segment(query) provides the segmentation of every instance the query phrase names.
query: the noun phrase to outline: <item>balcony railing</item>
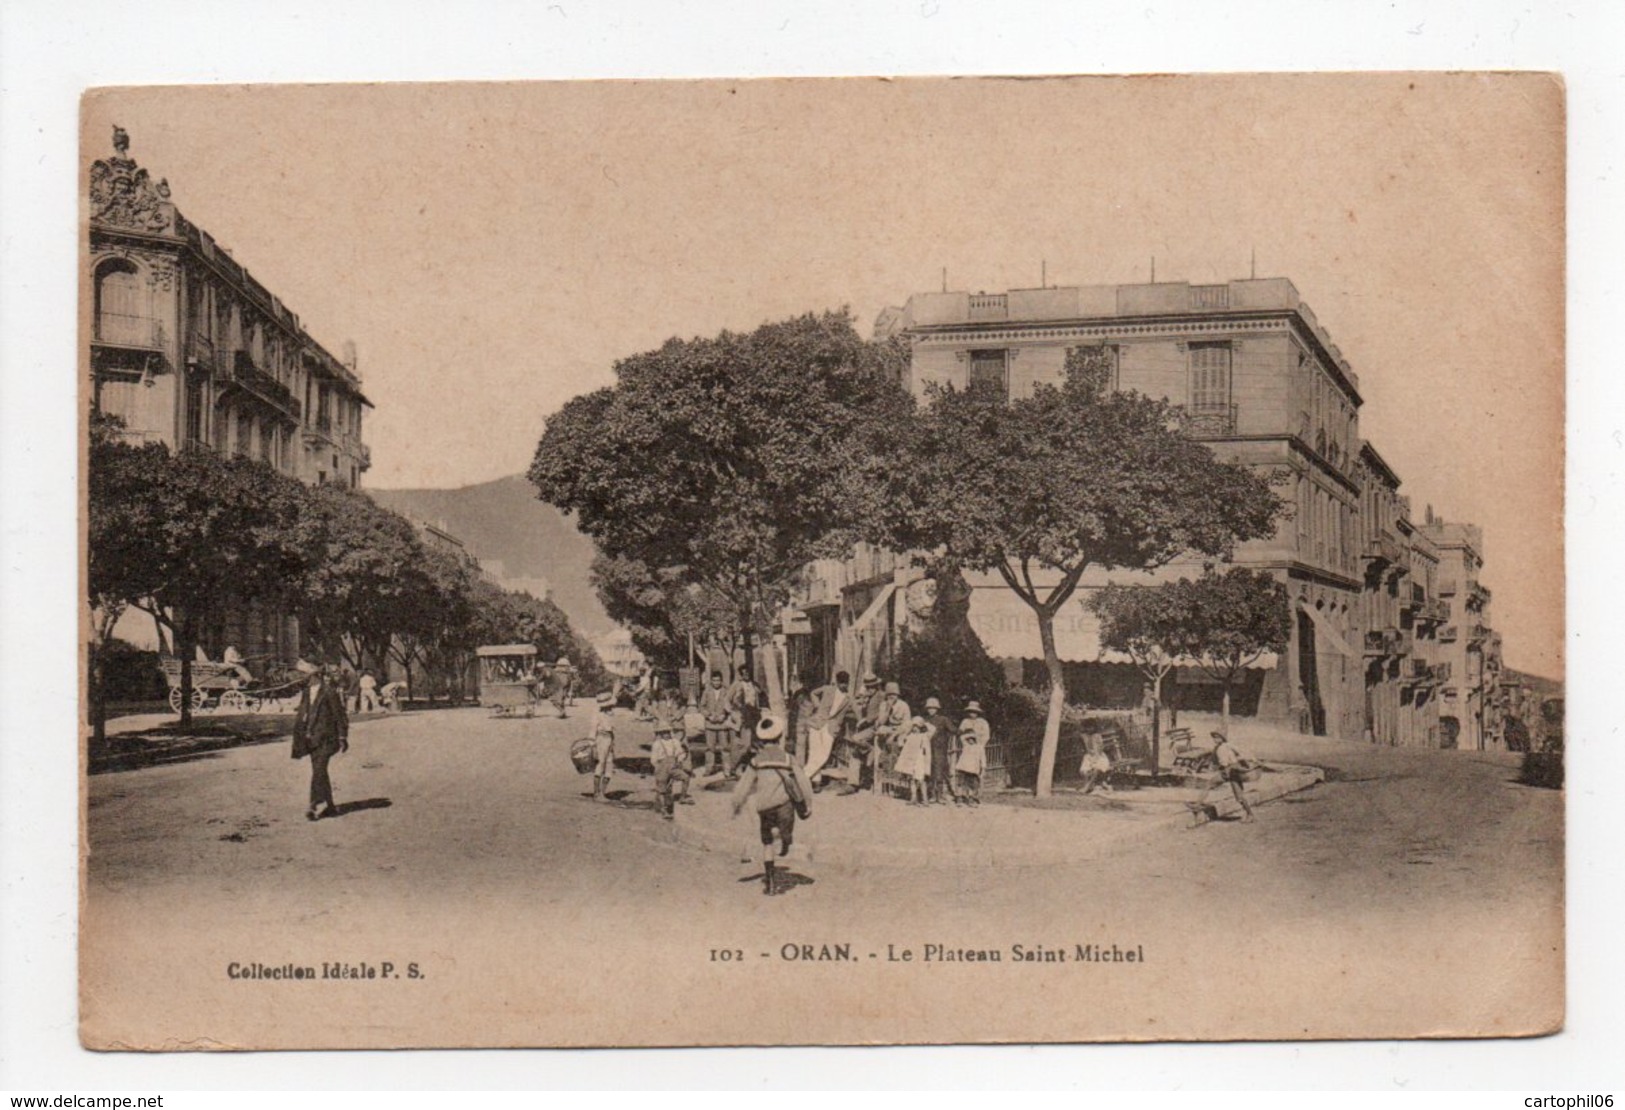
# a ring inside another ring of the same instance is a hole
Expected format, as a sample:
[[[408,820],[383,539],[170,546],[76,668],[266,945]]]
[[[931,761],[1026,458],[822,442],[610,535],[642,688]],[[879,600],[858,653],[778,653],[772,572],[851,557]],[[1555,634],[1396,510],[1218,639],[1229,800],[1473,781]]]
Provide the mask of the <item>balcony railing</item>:
[[[1410,659],[1401,667],[1401,677],[1405,683],[1417,686],[1434,686],[1449,683],[1452,677],[1452,666],[1447,662],[1430,662],[1419,659]]]
[[[1458,582],[1454,579],[1444,578],[1439,580],[1437,589],[1437,593],[1441,596],[1454,596],[1458,591]]]
[[[230,380],[265,402],[286,412],[296,420],[300,417],[302,406],[289,389],[269,373],[255,365],[252,355],[248,350],[236,350],[230,362]]]
[[[1229,288],[1227,284],[1190,286],[1190,305],[1193,310],[1210,309],[1223,309],[1229,307]]]
[[[1364,639],[1364,654],[1370,656],[1378,656],[1402,654],[1407,642],[1405,635],[1398,629],[1388,628],[1366,631]]]
[[[969,320],[1003,320],[1008,318],[1008,297],[1003,294],[976,294],[969,297]]]
[[[1459,629],[1454,624],[1443,628],[1439,631],[1437,637],[1439,641],[1448,643],[1457,641],[1459,637]]]
[[[159,320],[145,316],[103,311],[96,316],[93,342],[104,346],[128,348],[142,350],[161,350],[165,347],[166,332]]]
[[[1481,623],[1474,623],[1467,626],[1467,638],[1470,643],[1477,642],[1481,642],[1490,634],[1490,630],[1486,626]]]
[[[1407,552],[1392,533],[1380,532],[1367,540],[1363,554],[1366,559],[1394,564],[1401,562]]]
[[[1200,408],[1190,408],[1185,412],[1184,424],[1187,434],[1197,437],[1218,437],[1234,435],[1237,427],[1237,406],[1233,404],[1218,406],[1204,406]]]

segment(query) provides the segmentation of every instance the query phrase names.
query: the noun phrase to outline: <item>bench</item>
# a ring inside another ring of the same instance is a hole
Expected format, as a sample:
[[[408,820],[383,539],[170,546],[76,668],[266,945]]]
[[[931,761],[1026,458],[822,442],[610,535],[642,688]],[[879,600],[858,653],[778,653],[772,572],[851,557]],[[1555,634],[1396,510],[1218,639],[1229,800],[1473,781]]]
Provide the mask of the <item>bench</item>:
[[[1212,748],[1198,747],[1195,742],[1193,731],[1188,728],[1174,728],[1165,735],[1172,754],[1174,769],[1195,772],[1202,771],[1212,760]]]

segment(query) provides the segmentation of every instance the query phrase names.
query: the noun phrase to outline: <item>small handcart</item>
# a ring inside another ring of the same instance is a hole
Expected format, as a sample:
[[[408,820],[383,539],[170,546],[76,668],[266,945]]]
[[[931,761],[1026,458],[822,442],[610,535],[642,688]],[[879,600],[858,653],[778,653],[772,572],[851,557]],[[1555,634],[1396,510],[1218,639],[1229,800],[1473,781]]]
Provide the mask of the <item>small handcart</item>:
[[[535,664],[537,650],[533,644],[482,645],[476,649],[480,671],[480,700],[482,705],[493,708],[495,716],[533,716],[541,696]]]

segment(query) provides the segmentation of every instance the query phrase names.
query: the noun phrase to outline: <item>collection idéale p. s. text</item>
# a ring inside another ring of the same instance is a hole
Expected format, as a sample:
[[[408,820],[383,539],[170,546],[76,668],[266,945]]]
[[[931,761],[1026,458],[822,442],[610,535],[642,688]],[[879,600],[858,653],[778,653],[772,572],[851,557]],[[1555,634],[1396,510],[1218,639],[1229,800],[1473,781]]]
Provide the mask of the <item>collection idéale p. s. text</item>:
[[[1147,959],[1143,944],[1131,943],[1014,944],[986,947],[942,943],[886,944],[866,948],[849,942],[827,942],[813,943],[790,941],[768,948],[710,948],[706,950],[709,963],[745,963],[753,960],[789,963],[807,963],[958,964],[1144,964]]]

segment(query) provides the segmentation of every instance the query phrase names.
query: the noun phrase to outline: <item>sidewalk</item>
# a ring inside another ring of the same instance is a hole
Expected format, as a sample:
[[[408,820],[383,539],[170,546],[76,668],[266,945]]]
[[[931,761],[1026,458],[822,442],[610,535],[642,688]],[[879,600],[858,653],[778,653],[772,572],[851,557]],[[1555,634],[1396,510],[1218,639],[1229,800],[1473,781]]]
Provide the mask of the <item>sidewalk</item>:
[[[1192,824],[1186,802],[1196,800],[1201,791],[1177,788],[1148,788],[1084,796],[1068,789],[1039,804],[1023,793],[1002,801],[988,796],[978,808],[949,806],[912,807],[898,799],[866,793],[839,797],[827,791],[812,798],[812,818],[797,823],[792,859],[852,866],[1012,867],[1076,864],[1131,850],[1150,835]],[[674,821],[662,823],[652,835],[667,842],[741,858],[761,851],[755,815],[749,808],[736,819],[731,817],[730,784],[720,780],[695,793],[696,805],[679,807]],[[1323,781],[1324,774],[1316,767],[1272,764],[1276,769],[1249,786],[1248,797],[1255,807]],[[1223,818],[1238,808],[1227,788],[1213,791],[1209,799]]]

